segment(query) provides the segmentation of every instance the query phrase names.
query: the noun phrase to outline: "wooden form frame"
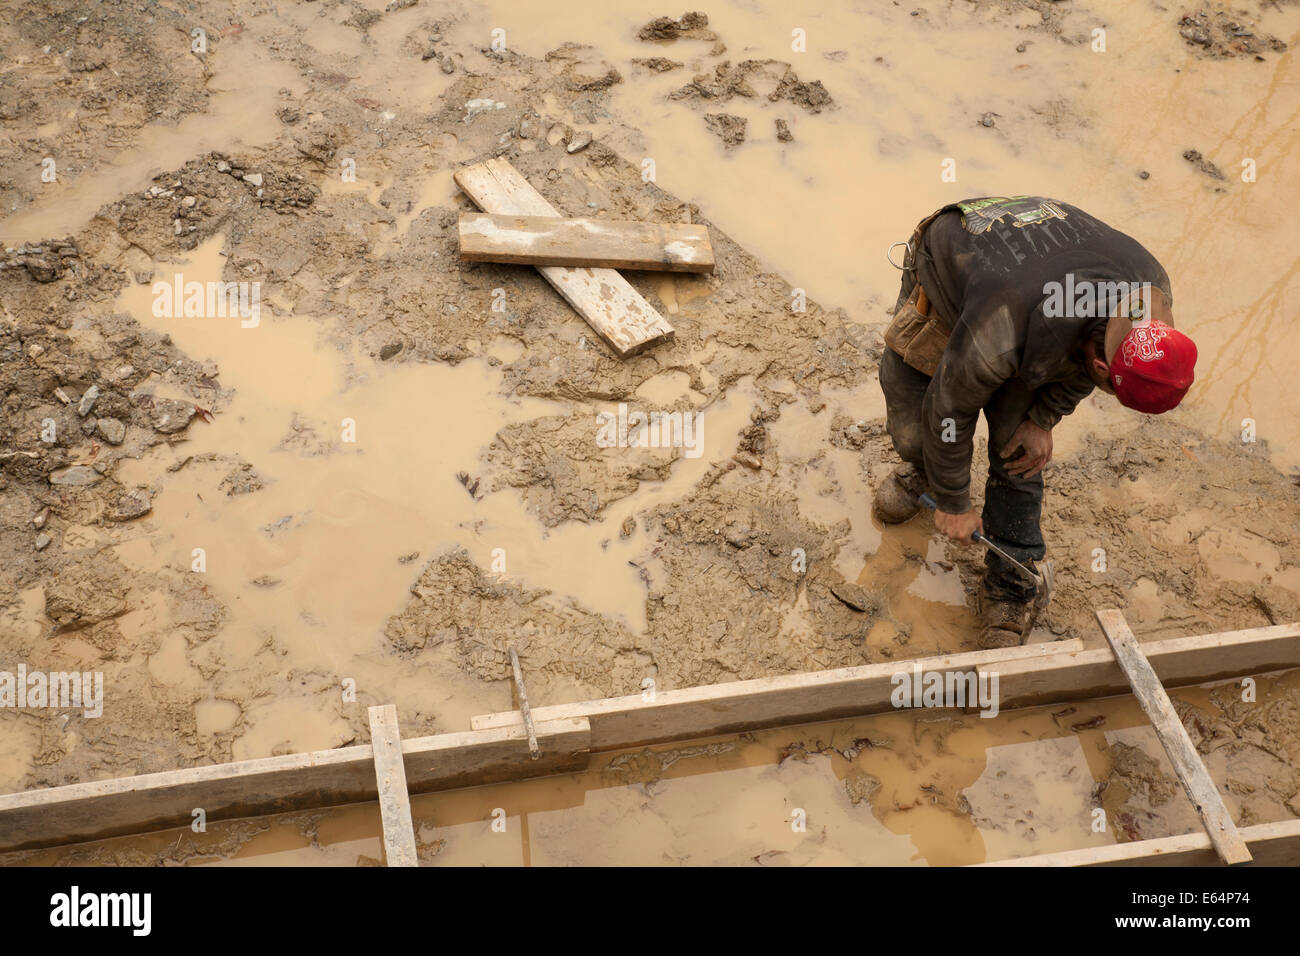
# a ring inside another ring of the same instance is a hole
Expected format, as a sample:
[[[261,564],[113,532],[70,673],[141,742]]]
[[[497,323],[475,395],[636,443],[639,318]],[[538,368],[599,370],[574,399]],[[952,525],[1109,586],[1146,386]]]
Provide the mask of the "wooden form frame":
[[[989,651],[979,651],[659,692],[651,698],[641,695],[531,708],[540,758],[533,761],[521,711],[474,717],[471,730],[402,740],[403,761],[410,792],[421,793],[584,769],[590,753],[892,711],[893,675],[919,667],[927,673],[999,673],[1001,708],[1128,693],[1128,683],[1108,647],[1088,651],[1076,640]],[[213,821],[375,800],[377,793],[373,747],[359,746],[70,785],[0,796],[0,851],[66,844],[187,825],[198,807]],[[1196,684],[1227,677],[1300,667],[1300,625],[1296,624],[1146,642],[1141,647],[1165,685]],[[1253,827],[1241,832],[1251,843]],[[1289,846],[1290,836],[1276,837]]]
[[[1117,661],[1126,674],[1131,687],[1168,757],[1179,780],[1201,819],[1206,832],[1222,862],[1232,865],[1251,862],[1251,855],[1203,762],[1166,692],[1139,646],[1122,613],[1117,610],[1101,610],[1097,616]]]
[[[392,867],[417,867],[418,862],[409,795],[396,710],[392,704],[370,707],[368,712],[377,785],[377,796],[380,807],[386,865]]]
[[[1178,866],[1221,866],[1222,862],[1207,832],[1202,831],[1178,836],[1121,843],[977,864],[982,867],[1007,867]],[[1247,845],[1254,864],[1266,866],[1300,866],[1300,819],[1242,827],[1238,832]]]

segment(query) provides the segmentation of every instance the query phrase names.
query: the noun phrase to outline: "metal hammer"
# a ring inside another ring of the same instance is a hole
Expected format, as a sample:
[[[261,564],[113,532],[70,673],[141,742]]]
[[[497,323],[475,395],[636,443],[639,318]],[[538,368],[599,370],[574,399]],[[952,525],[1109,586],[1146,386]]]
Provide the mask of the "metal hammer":
[[[1045,560],[1038,566],[1042,569],[1038,574],[1011,556],[980,532],[974,531],[971,539],[981,544],[987,549],[997,554],[1033,581],[1036,588],[1033,604],[1033,620],[1049,604],[1054,584],[1054,570],[1051,562]],[[927,493],[922,493],[919,497],[920,503],[933,512],[937,509],[937,502]]]

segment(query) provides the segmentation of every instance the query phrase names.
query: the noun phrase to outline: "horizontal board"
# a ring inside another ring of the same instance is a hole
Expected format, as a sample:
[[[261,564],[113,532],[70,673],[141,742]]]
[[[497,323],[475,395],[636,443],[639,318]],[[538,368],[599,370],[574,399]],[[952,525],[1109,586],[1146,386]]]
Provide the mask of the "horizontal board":
[[[371,745],[358,746],[119,778],[0,796],[0,851],[78,842],[191,824],[193,809],[204,809],[208,822],[377,799],[378,789]],[[408,789],[413,793],[481,784],[585,767],[590,725],[579,719],[536,724],[543,757],[531,761],[526,735],[514,728],[479,732],[469,731],[414,738],[401,742]]]
[[[1223,865],[1207,834],[1201,831],[1172,837],[1128,842],[991,862],[978,866],[1034,867],[1113,866],[1202,867]],[[1300,866],[1300,819],[1242,827],[1238,832],[1246,843],[1253,858],[1253,865],[1272,866]]]
[[[459,220],[460,257],[464,260],[554,266],[621,268],[675,272],[712,273],[716,262],[705,225],[606,220],[595,218],[570,218],[462,213]]]
[[[1181,686],[1300,667],[1300,623],[1259,628],[1142,642],[1140,646],[1157,676],[1165,686]],[[1008,708],[1129,694],[1129,683],[1108,646],[997,665],[1002,706]]]
[[[877,713],[894,709],[891,699],[897,673],[910,673],[916,665],[926,672],[972,672],[981,664],[1047,655],[1062,644],[1080,648],[1081,640],[948,655],[657,692],[651,700],[640,695],[531,708],[535,721],[583,717],[591,722],[592,750],[610,750],[662,742]],[[522,731],[522,716],[518,710],[473,717],[473,729],[512,728]]]

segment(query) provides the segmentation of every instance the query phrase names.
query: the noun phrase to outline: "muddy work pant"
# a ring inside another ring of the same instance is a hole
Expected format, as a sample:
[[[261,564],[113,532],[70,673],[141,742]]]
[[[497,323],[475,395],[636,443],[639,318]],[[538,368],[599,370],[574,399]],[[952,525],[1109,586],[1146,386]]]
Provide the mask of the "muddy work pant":
[[[1004,460],[997,454],[1026,419],[1034,394],[1015,378],[1002,386],[983,409],[989,432],[989,468],[982,514],[984,531],[992,541],[1024,564],[1043,559],[1045,552],[1040,523],[1044,487],[1042,472],[1030,478],[1008,474],[1005,465],[1019,455]],[[904,461],[913,464],[924,475],[923,435],[922,404],[932,378],[906,364],[898,354],[886,347],[881,358],[879,376],[886,402],[886,425],[896,451]],[[1036,587],[1025,575],[995,553],[986,550],[985,596],[993,600],[1031,601]],[[913,273],[904,273],[904,291],[900,301],[910,295]]]

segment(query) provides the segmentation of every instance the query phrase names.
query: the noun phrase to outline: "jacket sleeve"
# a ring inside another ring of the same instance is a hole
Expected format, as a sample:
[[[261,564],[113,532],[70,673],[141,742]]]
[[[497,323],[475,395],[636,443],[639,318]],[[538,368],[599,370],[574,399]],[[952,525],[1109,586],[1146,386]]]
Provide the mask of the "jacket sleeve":
[[[1064,417],[1072,413],[1081,401],[1089,395],[1095,386],[1086,373],[1080,369],[1078,373],[1064,380],[1048,382],[1035,392],[1034,400],[1027,413],[1029,419],[1044,429],[1052,429]]]
[[[1001,385],[1015,375],[1015,334],[1009,310],[1001,305],[986,316],[969,317],[957,323],[923,400],[922,417],[924,428],[923,445],[927,479],[940,509],[949,513],[962,513],[970,509],[970,472],[975,428],[980,412]]]

